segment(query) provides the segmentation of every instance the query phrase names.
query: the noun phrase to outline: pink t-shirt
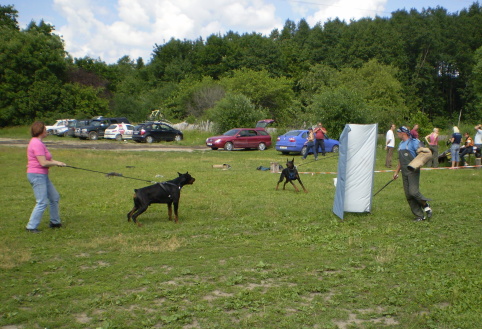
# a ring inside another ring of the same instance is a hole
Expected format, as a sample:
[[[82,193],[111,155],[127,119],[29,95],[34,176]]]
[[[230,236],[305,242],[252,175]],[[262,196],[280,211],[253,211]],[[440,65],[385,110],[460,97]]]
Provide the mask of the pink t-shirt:
[[[45,156],[46,160],[51,160],[52,156],[46,147],[40,139],[34,136],[30,141],[27,150],[27,157],[28,161],[27,168],[27,173],[44,174],[48,174],[49,167],[44,167],[38,162],[37,156]]]

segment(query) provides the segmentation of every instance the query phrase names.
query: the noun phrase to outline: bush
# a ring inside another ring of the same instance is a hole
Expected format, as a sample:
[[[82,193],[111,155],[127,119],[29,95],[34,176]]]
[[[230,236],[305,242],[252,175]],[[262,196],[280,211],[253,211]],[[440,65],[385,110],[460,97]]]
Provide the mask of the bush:
[[[256,108],[251,102],[249,98],[241,94],[227,94],[227,96],[218,102],[213,109],[208,110],[208,118],[215,123],[215,131],[219,133],[237,127],[252,127],[257,121],[266,117],[265,111]]]

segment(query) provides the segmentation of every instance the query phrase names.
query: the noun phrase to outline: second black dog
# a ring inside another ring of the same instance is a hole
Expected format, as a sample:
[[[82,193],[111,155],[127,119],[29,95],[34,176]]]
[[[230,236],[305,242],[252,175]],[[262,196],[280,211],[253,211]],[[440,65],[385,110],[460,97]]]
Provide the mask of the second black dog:
[[[128,221],[133,220],[138,226],[142,225],[137,221],[137,217],[141,214],[146,211],[150,204],[155,203],[164,203],[168,205],[168,212],[169,220],[172,220],[172,206],[174,203],[174,214],[175,222],[178,223],[178,210],[181,188],[185,185],[194,183],[195,179],[187,172],[184,174],[178,173],[178,177],[172,180],[152,185],[139,189],[135,189],[134,197],[134,207],[127,215]]]
[[[294,157],[291,161],[287,160],[286,164],[286,168],[282,170],[279,181],[278,182],[276,188],[277,191],[279,186],[279,185],[285,178],[286,180],[283,186],[283,190],[285,190],[285,187],[288,182],[292,184],[297,192],[299,192],[299,190],[296,186],[293,181],[297,180],[300,184],[304,191],[304,192],[308,192],[301,181],[299,174],[297,170],[294,165]]]

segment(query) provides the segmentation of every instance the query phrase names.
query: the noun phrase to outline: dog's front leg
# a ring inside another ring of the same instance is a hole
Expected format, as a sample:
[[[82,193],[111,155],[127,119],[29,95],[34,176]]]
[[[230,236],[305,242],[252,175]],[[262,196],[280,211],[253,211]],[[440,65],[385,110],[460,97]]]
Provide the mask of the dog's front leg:
[[[294,187],[296,192],[299,192],[299,190],[296,185],[295,185],[293,181],[290,180],[290,182],[293,186]]]
[[[303,189],[305,193],[308,193],[307,189],[305,188],[299,177],[298,176],[298,180]]]
[[[277,191],[279,187],[279,184],[283,181],[284,177],[284,176],[283,172],[280,176],[280,178],[277,184],[276,189]]]

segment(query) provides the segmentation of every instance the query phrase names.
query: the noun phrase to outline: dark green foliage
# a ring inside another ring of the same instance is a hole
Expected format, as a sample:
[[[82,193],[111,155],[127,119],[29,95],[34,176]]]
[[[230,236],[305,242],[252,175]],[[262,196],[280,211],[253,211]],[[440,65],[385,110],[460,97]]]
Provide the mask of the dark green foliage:
[[[214,34],[205,39],[187,40],[172,39],[163,44],[155,44],[152,57],[148,63],[124,56],[115,64],[107,64],[100,59],[86,57],[73,59],[65,53],[61,38],[53,33],[53,26],[32,21],[24,31],[19,30],[15,6],[0,6],[0,127],[29,122],[37,118],[52,118],[61,114],[72,116],[94,113],[128,116],[132,120],[142,120],[154,109],[162,109],[166,117],[173,120],[202,119],[226,91],[247,96],[257,108],[262,108],[282,126],[292,126],[319,116],[312,105],[314,101],[346,95],[350,100],[361,99],[360,108],[364,109],[363,120],[385,126],[391,121],[411,121],[411,117],[421,112],[432,122],[447,124],[459,120],[478,121],[481,114],[481,58],[479,49],[482,45],[482,6],[476,1],[466,9],[453,14],[440,7],[417,10],[397,10],[388,17],[365,18],[347,23],[337,18],[310,27],[305,18],[297,22],[287,20],[281,30],[275,29],[267,37],[257,33],[240,34],[231,30],[224,35]],[[60,98],[74,89],[81,93],[79,97]],[[354,107],[351,115],[343,114],[338,120],[356,118]],[[340,109],[352,106],[344,101]],[[334,122],[339,127],[348,122]]]
[[[258,108],[251,102],[249,98],[241,94],[227,94],[226,97],[219,101],[208,113],[208,118],[216,123],[216,127],[215,128],[218,133],[224,132],[232,128],[241,127],[254,127],[257,121],[262,119],[266,119],[266,115],[264,111]]]

